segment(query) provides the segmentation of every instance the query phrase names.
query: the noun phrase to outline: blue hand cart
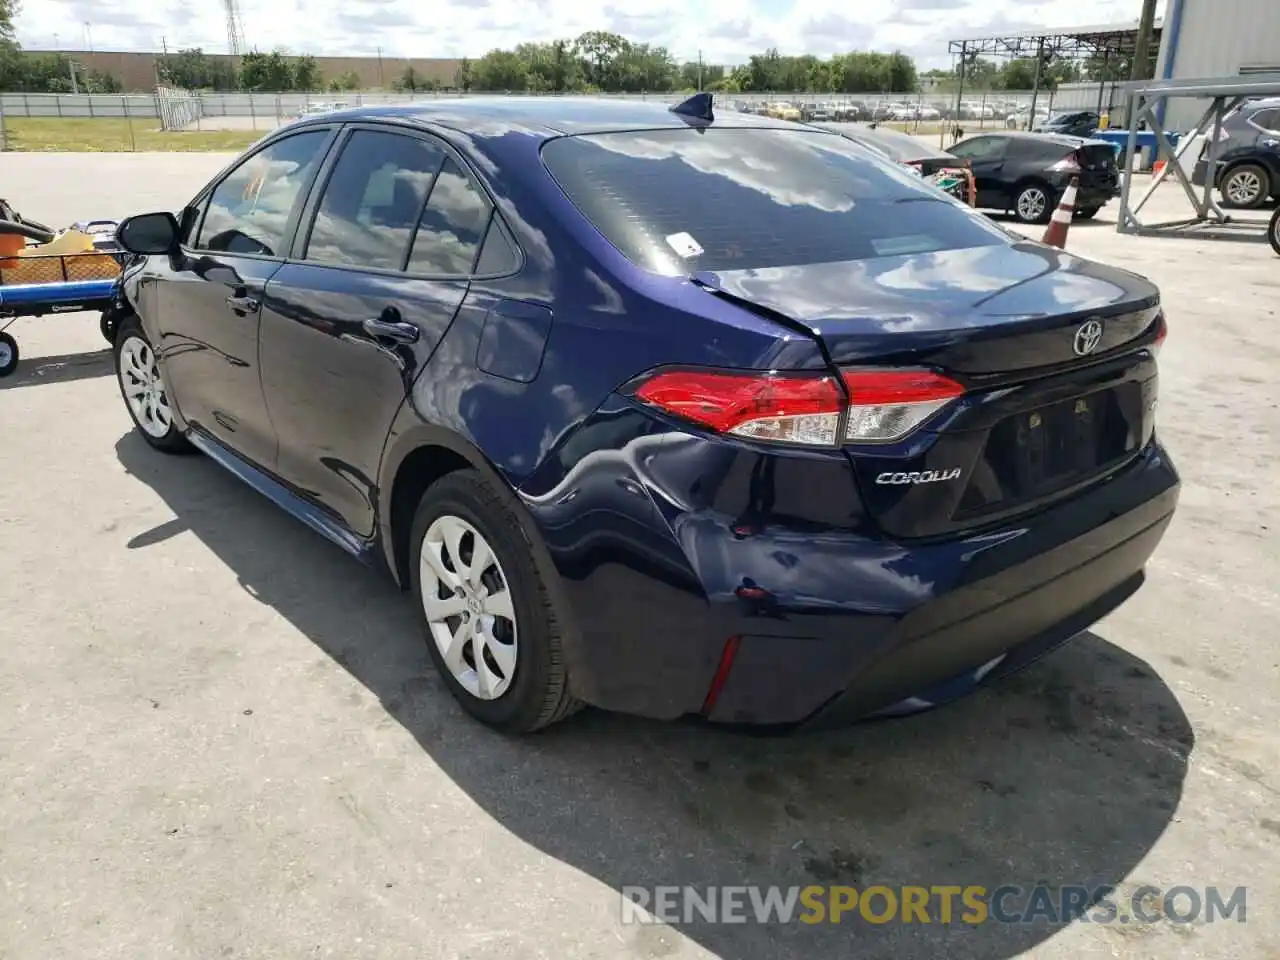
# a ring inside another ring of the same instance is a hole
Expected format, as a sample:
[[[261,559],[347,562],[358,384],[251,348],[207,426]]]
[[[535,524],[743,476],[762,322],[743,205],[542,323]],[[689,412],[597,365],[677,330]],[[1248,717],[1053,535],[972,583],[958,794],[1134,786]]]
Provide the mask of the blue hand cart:
[[[25,255],[0,257],[0,379],[17,370],[20,356],[17,341],[6,331],[18,318],[84,311],[100,311],[103,316],[101,327],[104,337],[111,339],[109,328],[117,301],[120,272],[127,257],[114,242],[116,221],[91,221],[74,224],[71,228],[91,236],[93,250],[64,254],[39,255],[39,248],[58,236],[42,225],[15,217],[0,220],[0,232],[21,235],[36,242],[34,248],[29,244]]]

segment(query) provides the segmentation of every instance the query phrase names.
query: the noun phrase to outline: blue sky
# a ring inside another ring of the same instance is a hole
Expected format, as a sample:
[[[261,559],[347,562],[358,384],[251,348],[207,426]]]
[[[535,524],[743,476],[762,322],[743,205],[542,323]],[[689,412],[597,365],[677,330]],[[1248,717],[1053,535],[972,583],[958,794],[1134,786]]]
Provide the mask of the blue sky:
[[[665,45],[680,59],[694,59],[700,50],[710,62],[736,62],[771,45],[789,54],[903,49],[927,68],[947,63],[946,40],[1033,29],[1131,21],[1138,17],[1142,0],[606,0],[602,3],[559,0],[240,0],[246,39],[259,49],[286,48],[295,53],[373,55],[381,48],[384,56],[478,56],[495,47],[508,47],[522,41],[571,37],[590,29],[613,30],[635,40]],[[24,0],[16,23],[19,40],[28,48],[143,50],[200,46],[212,52],[226,49],[222,3],[196,3],[191,0]]]

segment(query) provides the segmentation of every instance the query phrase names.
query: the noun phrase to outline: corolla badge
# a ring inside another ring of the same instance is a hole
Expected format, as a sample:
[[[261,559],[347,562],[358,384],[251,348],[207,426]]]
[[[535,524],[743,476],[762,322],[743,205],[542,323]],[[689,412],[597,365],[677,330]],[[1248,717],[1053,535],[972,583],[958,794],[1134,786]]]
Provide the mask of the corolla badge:
[[[1100,320],[1092,319],[1082,324],[1075,332],[1073,343],[1073,350],[1077,356],[1086,356],[1091,354],[1098,348],[1103,336],[1103,326]]]
[[[950,481],[959,478],[962,472],[960,467],[940,470],[929,470],[909,472],[884,472],[878,475],[875,481],[877,485],[912,485]]]

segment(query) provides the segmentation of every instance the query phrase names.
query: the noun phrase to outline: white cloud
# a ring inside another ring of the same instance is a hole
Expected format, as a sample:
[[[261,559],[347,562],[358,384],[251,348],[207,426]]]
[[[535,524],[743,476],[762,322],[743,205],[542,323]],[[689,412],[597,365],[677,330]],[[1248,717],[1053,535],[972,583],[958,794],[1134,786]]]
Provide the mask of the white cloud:
[[[240,0],[246,42],[262,50],[282,46],[299,53],[329,54],[404,56],[476,57],[495,47],[509,47],[523,41],[569,38],[589,29],[612,30],[633,39],[667,46],[680,59],[694,59],[700,50],[708,62],[738,62],[772,44],[785,53],[827,54],[856,49],[905,50],[927,67],[947,63],[946,40],[1030,29],[1131,21],[1139,15],[1142,0],[861,0],[605,0],[603,6],[572,0],[350,0]],[[185,0],[26,0],[16,21],[19,40],[28,48],[84,49],[89,38],[95,50],[140,50],[200,46],[211,52],[226,50],[226,30],[221,4],[193,4]]]

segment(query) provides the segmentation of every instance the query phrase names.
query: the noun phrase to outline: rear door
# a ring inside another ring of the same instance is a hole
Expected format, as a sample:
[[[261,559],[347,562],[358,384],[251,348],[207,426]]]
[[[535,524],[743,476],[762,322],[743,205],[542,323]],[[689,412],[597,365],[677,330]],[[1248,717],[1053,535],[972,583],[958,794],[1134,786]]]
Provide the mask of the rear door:
[[[375,125],[349,127],[312,193],[294,247],[294,259],[279,270],[266,287],[260,345],[264,394],[279,440],[277,471],[282,479],[363,537],[373,532],[375,480],[385,438],[408,389],[445,334],[467,292],[472,268],[493,211],[459,157],[442,141],[425,133]]]

